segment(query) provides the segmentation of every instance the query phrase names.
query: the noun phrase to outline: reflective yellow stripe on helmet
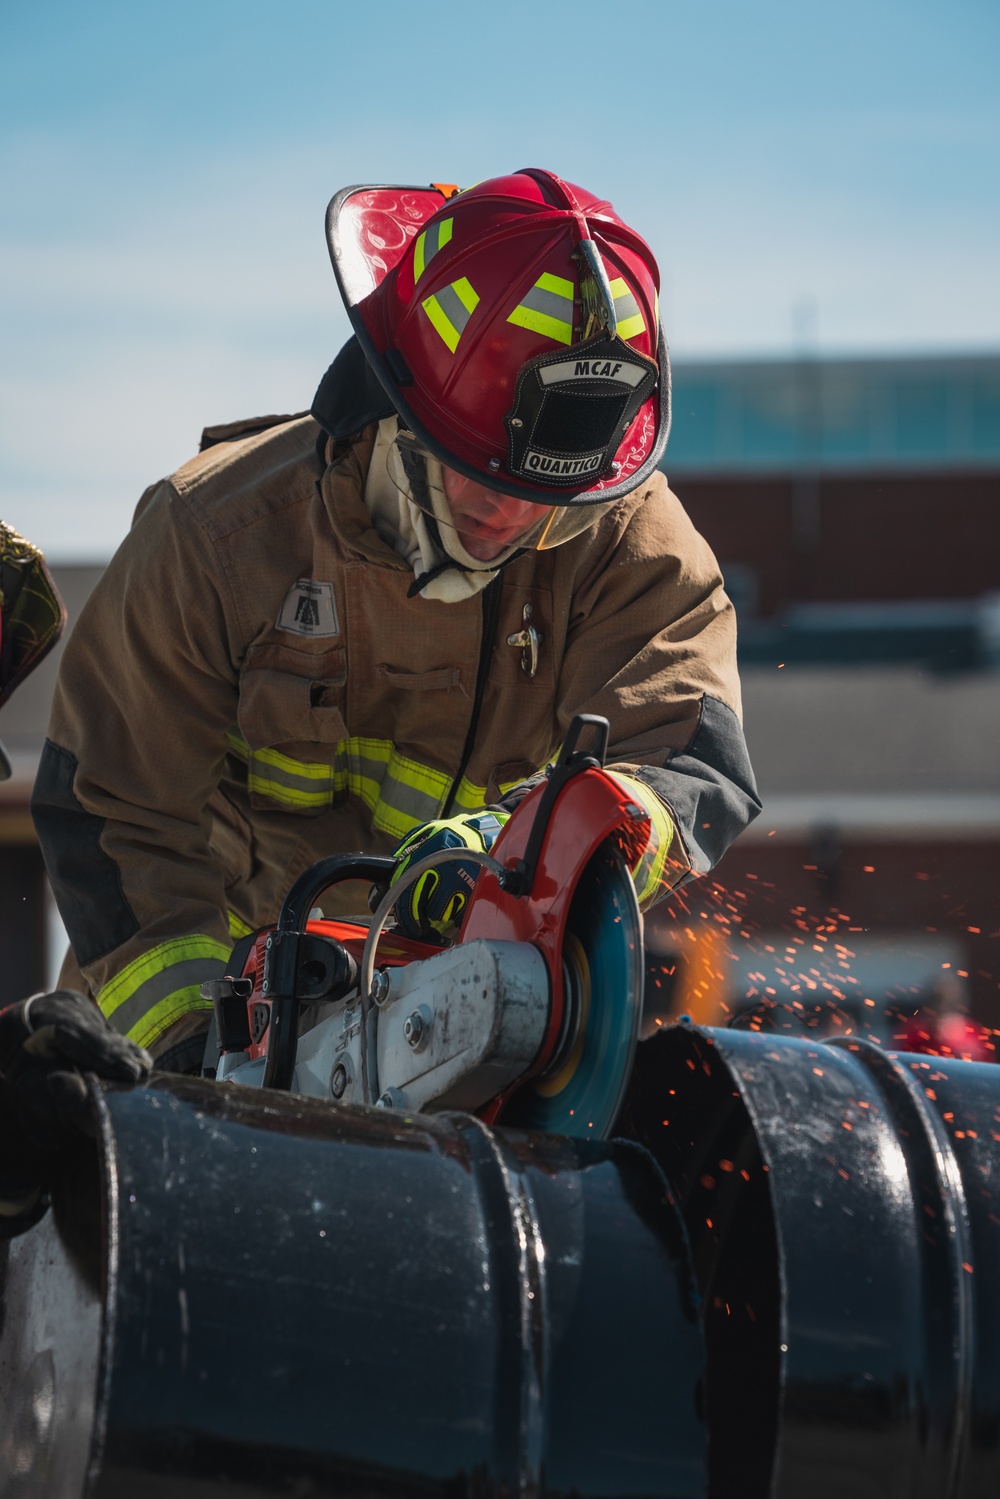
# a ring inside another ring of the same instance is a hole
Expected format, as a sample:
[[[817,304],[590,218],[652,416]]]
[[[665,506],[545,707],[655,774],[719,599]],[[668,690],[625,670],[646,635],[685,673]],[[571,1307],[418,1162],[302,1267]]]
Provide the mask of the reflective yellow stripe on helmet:
[[[433,326],[450,351],[455,352],[461,337],[480,299],[468,280],[462,277],[422,301],[421,305]]]
[[[140,1045],[149,1046],[161,1036],[173,1022],[195,1010],[211,1010],[211,1004],[201,999],[199,986],[206,981],[223,977],[231,948],[205,935],[195,934],[168,940],[136,958],[102,988],[97,997],[98,1006],[115,1029]]]
[[[539,277],[535,284],[506,320],[510,323],[541,334],[568,345],[572,343],[575,287],[571,280],[546,272]]]
[[[414,249],[414,284],[419,281],[433,258],[452,238],[453,221],[450,217],[432,225],[418,236]]]
[[[646,325],[634,295],[623,278],[616,278],[610,281],[610,289],[613,297],[617,322],[617,334],[625,341],[645,332]]]

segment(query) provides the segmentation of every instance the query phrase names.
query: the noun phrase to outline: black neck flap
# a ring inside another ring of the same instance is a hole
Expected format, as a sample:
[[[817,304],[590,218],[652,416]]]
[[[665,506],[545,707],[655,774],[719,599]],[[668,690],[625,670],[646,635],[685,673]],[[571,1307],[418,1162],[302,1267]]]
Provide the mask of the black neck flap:
[[[371,424],[396,413],[396,409],[373,371],[356,338],[352,336],[340,351],[322,379],[311,408],[311,415],[334,441],[341,442]]]

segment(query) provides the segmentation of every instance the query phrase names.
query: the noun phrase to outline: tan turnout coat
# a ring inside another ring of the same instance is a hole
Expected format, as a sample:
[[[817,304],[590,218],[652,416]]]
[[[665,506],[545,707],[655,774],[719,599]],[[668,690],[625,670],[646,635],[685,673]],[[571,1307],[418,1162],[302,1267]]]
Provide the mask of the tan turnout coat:
[[[48,793],[41,776],[35,809],[46,857],[85,979],[118,1027],[148,1041],[189,1010],[170,998],[217,974],[233,934],[272,921],[289,883],[318,857],[341,851],[389,852],[404,832],[442,812],[481,806],[549,761],[576,712],[603,714],[611,721],[611,766],[663,767],[692,744],[707,695],[739,717],[734,615],[715,560],[660,474],[618,504],[595,528],[552,552],[527,553],[506,566],[474,743],[467,747],[485,626],[482,594],[456,604],[408,597],[411,569],[373,529],[362,496],[375,428],[345,448],[323,447],[316,422],[306,416],[217,442],[142,497],[132,529],[83,611],[65,651],[51,722],[52,762],[72,792]],[[542,640],[536,676],[522,670],[522,649],[508,644],[529,606]],[[79,834],[76,864],[62,846],[73,824]],[[137,979],[106,991],[125,970]],[[156,1025],[135,1024],[156,1011]],[[361,905],[355,886],[346,904]]]

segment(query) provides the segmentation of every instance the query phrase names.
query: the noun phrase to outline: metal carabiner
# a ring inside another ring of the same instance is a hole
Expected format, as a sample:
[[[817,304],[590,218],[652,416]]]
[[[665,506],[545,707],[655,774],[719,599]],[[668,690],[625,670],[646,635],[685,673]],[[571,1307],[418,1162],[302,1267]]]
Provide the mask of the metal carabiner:
[[[532,678],[536,675],[539,657],[539,649],[545,638],[530,622],[533,614],[533,607],[529,602],[523,606],[522,617],[524,628],[507,636],[507,645],[521,647],[521,669]]]

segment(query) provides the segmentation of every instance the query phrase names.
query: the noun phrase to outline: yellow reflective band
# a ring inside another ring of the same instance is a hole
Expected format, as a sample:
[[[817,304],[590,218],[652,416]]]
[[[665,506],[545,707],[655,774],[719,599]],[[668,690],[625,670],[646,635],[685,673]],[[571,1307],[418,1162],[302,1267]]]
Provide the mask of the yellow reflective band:
[[[421,305],[432,325],[452,354],[456,351],[460,339],[480,299],[468,280],[463,277],[422,301]]]
[[[270,748],[251,751],[245,740],[233,729],[226,734],[228,748],[248,765],[247,782],[249,791],[265,796],[291,809],[320,809],[333,804],[336,781],[333,767],[317,762],[299,761]]]
[[[247,789],[283,808],[297,813],[323,809],[346,797],[354,797],[370,810],[373,827],[401,839],[413,829],[437,818],[446,802],[452,777],[399,753],[392,741],[356,736],[341,741],[332,749],[333,765],[296,760],[273,749],[251,751],[237,731],[230,731],[226,739],[233,752],[247,764]],[[486,805],[487,788],[462,777],[452,801],[456,812],[480,812]],[[521,777],[499,786],[501,796],[521,782]]]
[[[617,330],[618,336],[627,341],[645,332],[645,322],[639,313],[619,323]]]
[[[457,347],[460,335],[450,323],[433,295],[422,302],[422,306],[433,326],[451,352],[454,353]]]
[[[536,287],[560,296],[571,301],[575,298],[575,286],[572,280],[545,271],[535,283]]]
[[[486,803],[486,787],[475,785],[463,776],[456,790],[453,799],[453,806],[456,812],[464,813],[481,811],[485,809]]]
[[[222,977],[231,948],[200,933],[168,940],[136,958],[102,988],[97,997],[98,1006],[116,1030],[142,1046],[151,1046],[179,1017],[196,1010],[211,1010],[211,1004],[200,997],[200,985],[207,980]]]
[[[674,836],[674,825],[669,813],[649,786],[628,776],[613,772],[615,778],[627,791],[630,797],[646,811],[650,820],[650,834],[646,847],[631,871],[640,907],[648,906],[665,890],[664,876],[667,858]]]
[[[251,769],[248,775],[248,787],[250,791],[265,795],[290,808],[319,809],[333,804],[334,788],[332,782],[327,789],[308,791],[276,783],[273,777],[267,774],[260,774]]]
[[[466,310],[471,314],[475,309],[480,299],[466,278],[461,278],[452,284],[452,288],[456,293]]]
[[[251,752],[239,735],[232,731],[227,737],[231,750],[247,763],[247,789],[292,812],[318,811],[349,795],[364,803],[372,813],[373,826],[400,838],[413,828],[436,817],[444,803],[452,779],[447,773],[431,769],[399,753],[391,741],[359,737],[345,739],[332,748],[333,765],[297,761],[272,749]]]
[[[565,344],[571,344],[573,336],[573,314],[575,287],[572,281],[545,271],[507,319],[509,323],[543,335]]]
[[[628,340],[646,331],[646,326],[637,302],[626,281],[622,278],[616,278],[610,282],[610,289],[614,299],[617,322],[617,334],[624,340]]]
[[[230,936],[236,941],[250,934],[254,929],[246,923],[232,911],[228,909],[227,914],[228,925]]]
[[[453,220],[448,218],[422,232],[416,240],[414,251],[414,280],[415,284],[421,279],[427,266],[433,258],[452,238]]]

